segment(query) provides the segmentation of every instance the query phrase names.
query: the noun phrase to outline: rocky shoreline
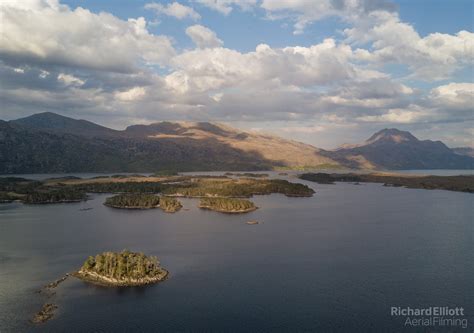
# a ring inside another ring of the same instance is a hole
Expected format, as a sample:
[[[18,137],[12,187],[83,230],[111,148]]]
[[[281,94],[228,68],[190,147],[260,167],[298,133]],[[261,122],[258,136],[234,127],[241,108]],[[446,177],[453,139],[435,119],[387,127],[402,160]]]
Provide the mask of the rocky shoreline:
[[[60,283],[64,282],[67,278],[71,276],[71,274],[70,273],[66,273],[64,276],[48,284],[38,291],[39,293],[43,293],[47,292],[52,293],[54,294],[53,289],[55,289]]]
[[[163,281],[167,279],[169,275],[168,271],[164,269],[161,269],[161,273],[154,277],[149,277],[137,279],[126,279],[122,280],[111,278],[92,272],[81,270],[72,274],[75,277],[86,282],[102,286],[109,287],[132,287],[149,285]]]
[[[45,205],[52,204],[71,203],[77,203],[82,202],[88,200],[86,199],[73,199],[69,200],[49,200],[45,201],[29,202],[25,202],[25,204],[32,205]]]
[[[116,205],[104,204],[106,206],[111,208],[120,209],[140,210],[156,209],[159,208],[163,210],[164,212],[169,213],[174,213],[180,210],[181,207],[172,209],[161,207],[160,205],[148,207],[134,206],[120,206]]]
[[[202,205],[197,206],[202,209],[205,209],[222,213],[231,214],[237,214],[246,213],[254,211],[258,209],[258,207],[253,207],[243,210],[228,210],[215,208],[208,206]]]
[[[160,208],[160,206],[159,205],[147,207],[141,206],[125,206],[113,205],[105,203],[104,204],[104,205],[111,208],[122,209],[129,209],[138,210],[153,209]]]
[[[45,303],[47,304],[44,304],[41,310],[37,313],[35,315],[31,321],[32,323],[39,324],[43,323],[51,319],[54,315],[55,310],[59,307],[55,304],[49,303]]]

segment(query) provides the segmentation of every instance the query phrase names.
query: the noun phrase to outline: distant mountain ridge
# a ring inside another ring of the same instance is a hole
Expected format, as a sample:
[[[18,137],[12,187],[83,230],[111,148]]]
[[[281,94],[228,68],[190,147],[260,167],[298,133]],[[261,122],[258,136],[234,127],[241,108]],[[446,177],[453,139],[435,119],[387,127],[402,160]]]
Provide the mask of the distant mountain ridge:
[[[467,156],[474,157],[474,148],[470,147],[457,147],[450,150],[454,151],[457,154]]]
[[[345,145],[327,154],[342,164],[355,168],[375,169],[382,168],[395,170],[410,169],[474,169],[474,158],[467,156],[461,156],[440,141],[423,140],[419,140],[409,132],[392,128],[390,129],[384,129],[374,134],[368,139],[364,143],[352,145]]]
[[[318,153],[318,149],[313,146],[271,136],[242,131],[221,124],[201,122],[160,122],[148,125],[133,125],[122,131],[117,131],[83,120],[77,120],[52,113],[43,113],[16,120],[0,123],[0,173],[94,172],[153,172],[161,170],[194,171],[233,170],[267,170],[275,168],[291,168],[303,166],[338,165],[334,160]]]
[[[384,129],[374,134],[362,144],[346,145],[333,151],[323,150],[310,145],[269,135],[243,131],[219,123],[199,122],[159,122],[147,125],[132,125],[121,131],[107,128],[85,120],[78,120],[48,112],[10,121],[0,121],[0,173],[102,172],[153,172],[161,170],[192,171],[237,170],[268,170],[278,168],[324,168],[342,167],[372,169],[474,169],[474,158],[462,155],[452,150],[439,141],[419,140],[410,133],[394,129]]]
[[[17,125],[34,130],[39,130],[57,133],[72,133],[77,135],[90,137],[99,136],[110,136],[119,134],[119,131],[107,128],[86,120],[78,120],[63,116],[50,112],[46,112],[32,115],[28,117],[15,120],[9,122],[10,124]]]

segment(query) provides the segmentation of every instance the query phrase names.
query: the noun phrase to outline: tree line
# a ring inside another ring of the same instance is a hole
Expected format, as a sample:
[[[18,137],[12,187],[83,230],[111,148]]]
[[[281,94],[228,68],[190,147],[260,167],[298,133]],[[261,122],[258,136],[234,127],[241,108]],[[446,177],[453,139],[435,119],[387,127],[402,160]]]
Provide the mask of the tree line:
[[[93,256],[89,256],[81,268],[82,271],[89,272],[93,272],[103,276],[120,280],[135,279],[139,279],[149,277],[153,277],[163,272],[157,258],[153,256],[147,256],[142,253],[132,252],[125,250],[119,253],[107,252]]]

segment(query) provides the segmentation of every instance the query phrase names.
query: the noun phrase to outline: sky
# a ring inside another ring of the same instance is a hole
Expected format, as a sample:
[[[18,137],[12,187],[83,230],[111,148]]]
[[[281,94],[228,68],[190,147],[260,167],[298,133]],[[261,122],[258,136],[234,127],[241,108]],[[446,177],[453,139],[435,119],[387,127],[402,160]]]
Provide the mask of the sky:
[[[326,148],[334,148],[344,143],[361,142],[380,129],[393,128],[410,131],[421,139],[441,140],[449,146],[474,146],[474,2],[467,0],[250,0],[63,0],[2,0],[0,4],[0,119],[9,120],[47,111],[91,121],[120,130],[131,124],[181,120],[222,122],[238,128],[274,134]]]

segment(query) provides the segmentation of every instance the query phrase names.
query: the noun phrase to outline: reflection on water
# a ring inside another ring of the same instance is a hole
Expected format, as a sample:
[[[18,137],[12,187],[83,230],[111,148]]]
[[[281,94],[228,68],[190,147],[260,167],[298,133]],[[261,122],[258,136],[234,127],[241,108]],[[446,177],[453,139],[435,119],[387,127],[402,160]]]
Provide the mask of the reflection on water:
[[[390,306],[464,306],[472,324],[474,319],[473,194],[384,187],[377,184],[352,185],[348,184],[326,185],[307,183],[317,191],[313,198],[290,198],[280,195],[257,196],[253,199],[260,209],[245,215],[231,215],[199,210],[195,199],[182,199],[185,210],[169,215],[159,210],[131,211],[111,209],[102,205],[107,195],[94,195],[86,205],[93,210],[81,211],[85,204],[25,205],[17,203],[0,205],[0,332],[33,330],[27,321],[46,299],[34,292],[40,287],[79,267],[88,256],[104,251],[128,249],[158,256],[163,266],[170,271],[170,278],[162,283],[144,288],[113,289],[89,285],[75,279],[67,279],[58,289],[54,300],[59,306],[58,316],[40,328],[50,331],[78,330],[89,331],[205,331],[211,329],[215,331],[352,331],[356,327],[366,331],[399,331],[403,329],[403,320],[390,318]],[[258,220],[264,224],[246,225],[247,220]]]

